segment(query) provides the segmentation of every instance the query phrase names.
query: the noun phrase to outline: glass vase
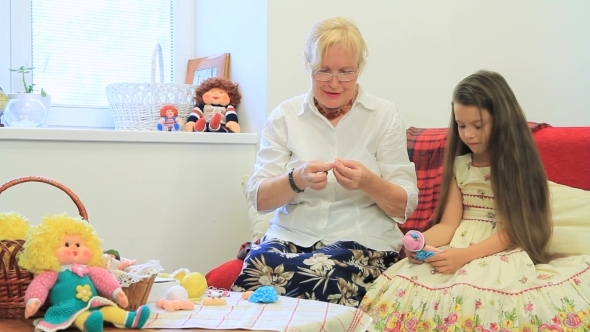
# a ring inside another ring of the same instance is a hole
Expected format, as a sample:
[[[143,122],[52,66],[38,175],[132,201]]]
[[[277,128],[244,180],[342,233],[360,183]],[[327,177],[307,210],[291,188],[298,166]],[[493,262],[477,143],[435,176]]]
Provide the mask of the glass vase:
[[[47,117],[47,110],[39,94],[28,94],[22,93],[20,94],[11,94],[8,103],[5,108],[3,115],[5,124],[9,127],[33,128],[43,126]]]

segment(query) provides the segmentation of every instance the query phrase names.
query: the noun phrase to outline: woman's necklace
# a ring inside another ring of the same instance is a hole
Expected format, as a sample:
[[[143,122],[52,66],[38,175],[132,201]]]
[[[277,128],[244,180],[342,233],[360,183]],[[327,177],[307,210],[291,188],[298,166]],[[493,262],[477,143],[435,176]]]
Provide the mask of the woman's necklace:
[[[346,105],[345,105],[336,111],[327,111],[318,103],[317,99],[314,98],[314,103],[320,113],[321,114],[330,121],[344,115],[345,114],[351,110],[353,103],[356,98],[356,92],[354,96]]]

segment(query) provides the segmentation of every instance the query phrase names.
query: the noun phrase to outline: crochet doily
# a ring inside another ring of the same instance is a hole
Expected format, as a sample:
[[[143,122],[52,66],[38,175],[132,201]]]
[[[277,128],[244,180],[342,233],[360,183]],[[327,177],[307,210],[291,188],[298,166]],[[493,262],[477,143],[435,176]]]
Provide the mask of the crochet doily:
[[[138,282],[145,278],[149,278],[153,275],[158,273],[162,271],[163,269],[159,261],[157,260],[151,260],[145,263],[132,265],[125,269],[125,271],[113,270],[112,272],[115,276],[121,285],[121,287],[127,287],[134,283]]]

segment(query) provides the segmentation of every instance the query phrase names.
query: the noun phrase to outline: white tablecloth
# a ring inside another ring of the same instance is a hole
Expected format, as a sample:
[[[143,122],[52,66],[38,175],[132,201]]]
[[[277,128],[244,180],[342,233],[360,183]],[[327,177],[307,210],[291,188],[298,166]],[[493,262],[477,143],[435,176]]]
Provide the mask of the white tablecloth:
[[[297,299],[282,296],[274,303],[266,304],[252,303],[241,298],[241,293],[232,292],[227,299],[227,306],[204,306],[197,303],[193,311],[182,311],[168,312],[158,308],[153,304],[148,304],[151,314],[144,328],[192,328],[225,329],[268,330],[270,331],[331,332],[347,331],[352,332],[364,332],[371,322],[371,318],[363,312],[357,309],[340,305],[317,301]]]

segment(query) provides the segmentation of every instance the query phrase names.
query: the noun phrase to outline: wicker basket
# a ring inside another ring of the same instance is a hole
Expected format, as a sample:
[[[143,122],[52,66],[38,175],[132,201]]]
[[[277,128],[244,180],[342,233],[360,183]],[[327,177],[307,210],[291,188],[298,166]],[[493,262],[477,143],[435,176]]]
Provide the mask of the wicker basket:
[[[160,118],[160,109],[165,105],[174,105],[178,110],[178,114],[182,119],[186,119],[191,111],[194,107],[194,97],[197,86],[186,84],[182,84],[164,83],[163,70],[163,63],[161,46],[157,44],[152,55],[152,62],[151,83],[117,83],[106,86],[106,93],[116,130],[127,130],[156,131],[158,121]],[[160,83],[155,83],[156,71],[156,58],[159,58]]]
[[[25,305],[24,300],[24,296],[26,289],[33,279],[33,275],[28,271],[24,269],[20,269],[16,263],[16,254],[21,251],[25,240],[17,240],[13,241],[0,241],[0,319],[5,318],[15,319],[16,318],[23,318]],[[47,308],[43,306],[34,317],[42,316]],[[4,255],[10,255],[7,267],[3,260]]]
[[[16,240],[0,240],[0,319],[5,318],[23,318],[25,306],[24,298],[26,290],[33,279],[33,274],[26,270],[18,266],[17,255],[22,251],[25,240],[18,239]],[[72,200],[75,204],[81,217],[88,222],[88,215],[84,206],[77,195],[64,185],[54,180],[42,177],[34,176],[28,176],[15,179],[5,183],[0,188],[0,194],[9,188],[18,184],[26,182],[40,182],[48,184],[58,188],[65,192]],[[128,310],[135,310],[138,306],[146,303],[150,291],[156,276],[155,274],[150,278],[146,278],[123,289],[129,300]],[[44,307],[40,308],[35,317],[41,317],[45,312],[49,304],[47,302]]]
[[[124,292],[128,298],[129,304],[126,310],[135,311],[140,306],[146,304],[150,292],[156,278],[157,274],[153,274],[150,278],[145,278],[127,287],[123,287]]]

